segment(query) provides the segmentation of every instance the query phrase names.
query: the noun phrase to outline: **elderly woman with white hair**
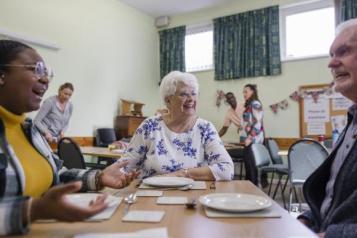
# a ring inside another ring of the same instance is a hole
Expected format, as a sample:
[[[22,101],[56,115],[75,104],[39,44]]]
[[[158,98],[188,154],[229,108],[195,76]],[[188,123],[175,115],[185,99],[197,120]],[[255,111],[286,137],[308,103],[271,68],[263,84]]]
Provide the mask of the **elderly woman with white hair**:
[[[168,110],[168,113],[147,118],[138,128],[130,143],[126,153],[122,159],[129,162],[124,171],[140,170],[141,174],[143,178],[155,175],[167,175],[172,176],[187,177],[197,180],[231,180],[233,176],[233,163],[231,158],[225,149],[223,144],[213,124],[196,116],[197,95],[199,86],[196,77],[192,74],[173,71],[164,77],[161,83],[160,90],[161,96]]]

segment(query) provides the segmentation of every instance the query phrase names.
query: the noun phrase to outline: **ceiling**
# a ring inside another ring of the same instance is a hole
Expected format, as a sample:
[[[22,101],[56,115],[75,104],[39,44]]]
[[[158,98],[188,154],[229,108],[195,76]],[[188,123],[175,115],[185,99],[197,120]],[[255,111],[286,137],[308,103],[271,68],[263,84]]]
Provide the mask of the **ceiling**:
[[[236,0],[118,0],[141,11],[145,13],[154,17],[165,16],[173,16],[187,13],[200,10],[206,8],[214,7],[235,1]]]

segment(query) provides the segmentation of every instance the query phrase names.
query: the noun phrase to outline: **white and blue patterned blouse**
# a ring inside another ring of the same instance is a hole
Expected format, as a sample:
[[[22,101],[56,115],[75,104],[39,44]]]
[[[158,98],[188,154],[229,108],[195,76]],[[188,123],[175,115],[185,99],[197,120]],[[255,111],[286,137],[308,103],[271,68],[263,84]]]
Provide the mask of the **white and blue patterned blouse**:
[[[129,163],[124,169],[125,173],[134,169],[139,169],[141,172],[140,176],[143,178],[155,175],[170,173],[182,169],[208,166],[216,180],[231,180],[233,176],[233,163],[231,158],[227,152],[213,124],[205,120],[198,118],[193,128],[186,132],[180,133],[176,133],[171,131],[160,116],[153,116],[145,120],[136,131],[132,139],[124,156],[120,161],[129,161]]]

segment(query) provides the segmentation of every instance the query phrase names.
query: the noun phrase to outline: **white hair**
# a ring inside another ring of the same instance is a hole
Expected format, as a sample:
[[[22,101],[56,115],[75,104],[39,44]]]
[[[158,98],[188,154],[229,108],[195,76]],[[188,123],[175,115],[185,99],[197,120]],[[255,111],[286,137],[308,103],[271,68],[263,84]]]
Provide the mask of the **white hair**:
[[[172,71],[163,78],[161,82],[160,89],[160,94],[163,101],[166,105],[166,100],[165,102],[166,97],[170,96],[175,94],[177,87],[178,83],[180,83],[180,82],[193,88],[196,93],[198,93],[199,87],[197,80],[197,79],[193,74],[181,72],[179,71]]]
[[[352,27],[357,27],[357,18],[352,18],[354,19],[351,19],[341,23],[336,27],[335,34],[337,36],[339,35],[344,31],[351,28]]]

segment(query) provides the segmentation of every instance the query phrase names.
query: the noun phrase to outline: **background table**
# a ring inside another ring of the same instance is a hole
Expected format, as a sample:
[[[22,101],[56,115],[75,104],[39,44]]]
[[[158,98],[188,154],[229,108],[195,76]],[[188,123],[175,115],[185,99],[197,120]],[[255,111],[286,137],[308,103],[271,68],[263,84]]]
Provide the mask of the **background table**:
[[[80,147],[82,154],[87,155],[102,157],[110,158],[115,159],[119,159],[124,154],[122,153],[114,152],[110,150],[106,147],[94,147],[87,146],[83,147]]]
[[[130,207],[130,210],[162,210],[166,212],[161,223],[148,223],[122,222],[123,211],[125,204],[121,204],[116,212],[110,220],[98,222],[57,223],[36,223],[32,225],[31,230],[27,237],[71,237],[77,234],[91,232],[127,232],[158,227],[167,227],[170,238],[215,238],[220,237],[224,238],[237,237],[265,237],[269,238],[304,237],[316,237],[313,233],[273,201],[273,208],[278,210],[281,214],[281,218],[209,218],[206,216],[202,205],[198,204],[195,210],[186,209],[183,205],[156,205],[156,197],[138,197],[138,201]],[[206,190],[201,190],[179,191],[175,190],[169,191],[164,191],[164,196],[185,196],[198,198],[201,195],[216,192],[230,192],[249,193],[264,196],[271,199],[249,181],[231,181],[229,182],[216,182],[216,190],[209,190],[209,182]],[[134,181],[129,187],[120,191],[120,195],[124,196],[136,190]]]

